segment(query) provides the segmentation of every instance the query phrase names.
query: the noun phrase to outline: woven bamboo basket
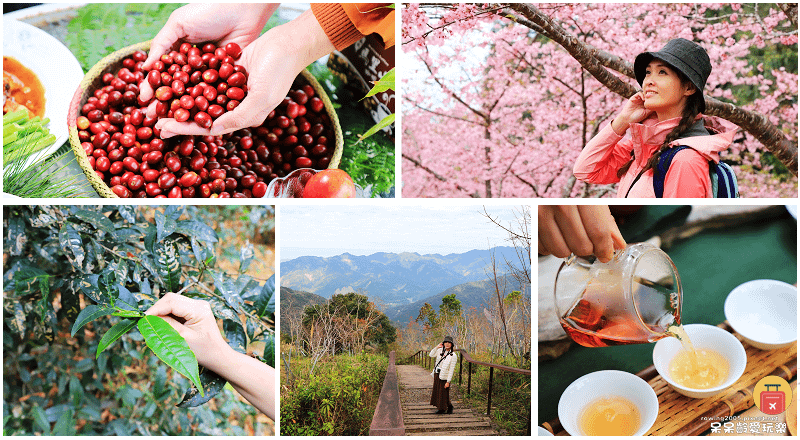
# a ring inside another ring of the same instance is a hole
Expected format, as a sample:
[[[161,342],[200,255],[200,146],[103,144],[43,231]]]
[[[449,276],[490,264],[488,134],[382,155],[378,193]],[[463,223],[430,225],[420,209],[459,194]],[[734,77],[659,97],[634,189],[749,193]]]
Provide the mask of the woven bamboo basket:
[[[111,190],[99,177],[92,168],[85,152],[78,137],[77,120],[81,109],[95,90],[104,86],[102,79],[103,75],[108,72],[115,73],[121,66],[122,60],[138,50],[148,52],[152,40],[135,44],[118,50],[105,57],[89,70],[82,80],[71,101],[68,114],[69,142],[80,166],[89,181],[95,189],[102,197],[113,198],[118,197]],[[328,95],[319,83],[308,70],[303,70],[295,81],[301,85],[309,84],[324,103],[325,109],[330,117],[335,135],[335,148],[328,169],[338,168],[343,150],[343,136],[339,120]]]
[[[720,418],[731,416],[754,406],[753,394],[754,388],[758,381],[768,375],[778,376],[790,383],[797,373],[797,343],[777,350],[762,350],[751,346],[725,322],[717,326],[731,333],[741,341],[747,354],[747,365],[744,373],[732,386],[714,396],[703,399],[695,399],[684,396],[674,391],[658,373],[653,365],[636,374],[647,381],[655,391],[659,402],[659,413],[656,421],[646,435],[664,436],[675,435],[699,435],[711,428],[710,424]],[[557,419],[541,425],[555,435],[568,435]]]

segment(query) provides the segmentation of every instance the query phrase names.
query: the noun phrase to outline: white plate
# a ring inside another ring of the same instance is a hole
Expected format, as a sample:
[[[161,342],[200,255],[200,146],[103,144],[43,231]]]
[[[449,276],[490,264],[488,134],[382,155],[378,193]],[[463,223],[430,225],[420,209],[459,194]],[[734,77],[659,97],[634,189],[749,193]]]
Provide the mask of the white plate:
[[[786,205],[786,208],[787,210],[794,219],[797,220],[797,209],[798,209],[797,205]]]
[[[41,152],[36,157],[48,157],[66,142],[69,136],[67,117],[70,102],[85,74],[78,61],[68,48],[55,38],[42,30],[23,22],[4,18],[3,23],[3,55],[13,57],[35,73],[45,88],[45,117],[51,119],[47,127],[56,138],[55,143]]]

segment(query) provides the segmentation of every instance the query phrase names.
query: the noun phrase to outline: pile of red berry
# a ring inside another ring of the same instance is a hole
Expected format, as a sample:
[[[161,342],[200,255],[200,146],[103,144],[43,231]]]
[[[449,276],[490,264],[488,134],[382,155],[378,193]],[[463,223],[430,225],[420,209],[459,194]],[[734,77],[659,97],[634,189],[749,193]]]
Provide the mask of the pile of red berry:
[[[233,42],[220,49],[209,42],[196,46],[184,42],[178,50],[163,55],[148,72],[142,68],[147,53],[139,51],[124,59],[116,74],[106,73],[102,79],[104,86],[94,91],[82,108],[77,121],[78,137],[92,167],[100,178],[120,197],[263,197],[271,180],[281,177],[298,168],[328,168],[335,148],[333,123],[311,85],[296,83],[282,103],[272,111],[261,126],[241,130],[221,137],[207,136],[179,136],[162,141],[154,124],[161,118],[174,118],[179,121],[191,120],[207,129],[222,114],[235,108],[247,94],[247,73],[243,67],[234,64],[242,50]],[[139,99],[139,86],[145,79],[154,90],[156,117],[147,117],[146,110],[153,100],[145,102]]]

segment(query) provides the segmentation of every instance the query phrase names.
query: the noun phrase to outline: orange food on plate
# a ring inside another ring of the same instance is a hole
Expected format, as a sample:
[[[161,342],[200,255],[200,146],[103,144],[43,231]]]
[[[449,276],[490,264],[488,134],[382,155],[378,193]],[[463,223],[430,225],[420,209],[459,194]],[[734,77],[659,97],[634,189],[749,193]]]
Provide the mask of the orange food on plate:
[[[14,111],[21,107],[26,108],[32,116],[37,116],[43,119],[45,112],[45,91],[43,86],[35,73],[23,65],[17,60],[12,57],[3,56],[3,114]]]

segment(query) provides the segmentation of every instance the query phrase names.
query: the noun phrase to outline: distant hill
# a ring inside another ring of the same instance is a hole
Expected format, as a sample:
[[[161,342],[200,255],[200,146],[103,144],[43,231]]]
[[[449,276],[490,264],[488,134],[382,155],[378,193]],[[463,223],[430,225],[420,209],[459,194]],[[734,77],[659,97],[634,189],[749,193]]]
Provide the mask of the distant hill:
[[[411,304],[395,306],[386,308],[385,313],[395,323],[402,326],[417,318],[420,308],[427,302],[438,312],[443,297],[454,293],[461,303],[463,312],[467,312],[473,307],[480,312],[486,306],[489,296],[494,294],[494,284],[492,280],[485,279],[480,281],[470,282],[451,287],[439,293],[417,301]],[[512,281],[513,277],[508,277],[507,292],[501,292],[503,297],[515,290],[521,291],[530,298],[530,286],[523,287]]]
[[[284,287],[280,287],[280,318],[282,323],[287,322],[286,319],[289,316],[301,314],[306,306],[324,303],[326,299],[318,295],[309,292],[299,291]]]
[[[505,258],[514,261],[517,257],[513,247],[497,247],[490,250],[474,250],[459,254],[433,254],[421,255],[417,253],[377,253],[367,256],[357,256],[346,253],[338,256],[325,258],[308,256],[301,257],[281,263],[281,286],[301,291],[312,292],[324,298],[330,298],[333,294],[361,290],[368,292],[369,297],[377,299],[384,310],[411,304],[461,284],[485,280],[487,276],[485,270],[490,264],[492,251],[499,263]]]

